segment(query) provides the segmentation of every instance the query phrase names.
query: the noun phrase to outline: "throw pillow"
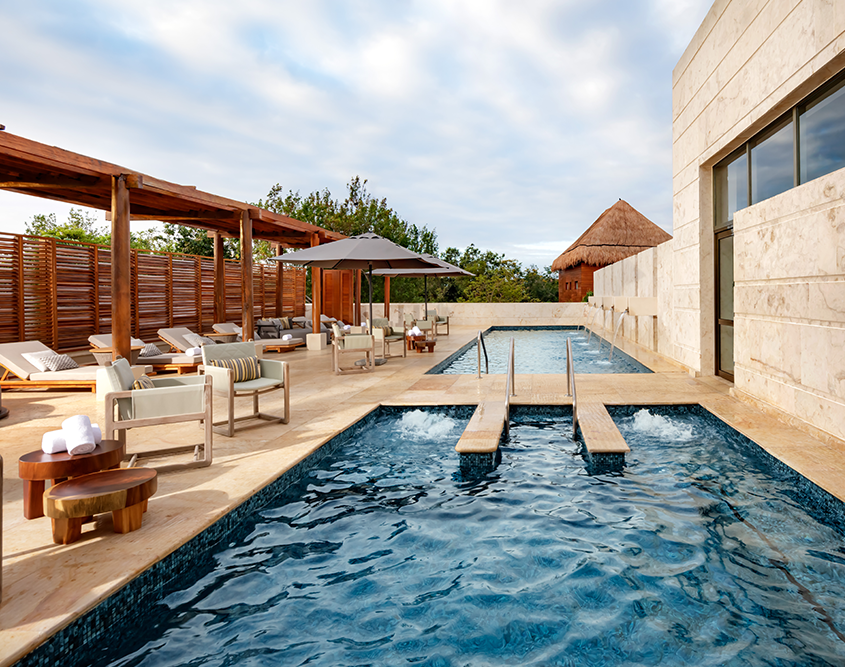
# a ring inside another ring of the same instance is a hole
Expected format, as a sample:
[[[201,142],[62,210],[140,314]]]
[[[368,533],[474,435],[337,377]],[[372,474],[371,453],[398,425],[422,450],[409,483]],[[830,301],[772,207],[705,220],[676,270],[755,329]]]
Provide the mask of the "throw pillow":
[[[37,352],[23,353],[21,356],[28,361],[40,371],[43,372],[49,370],[44,362],[45,357],[55,356],[58,354],[51,350],[46,350]]]
[[[280,319],[279,317],[280,325],[281,329],[291,329],[292,325],[289,317],[281,317]]]
[[[141,357],[148,357],[157,356],[161,354],[159,348],[154,344],[145,344],[139,355]]]
[[[43,362],[49,371],[61,371],[79,368],[78,364],[70,357],[65,354],[54,354],[43,358]]]
[[[231,359],[214,359],[210,361],[210,365],[218,367],[227,368],[233,370],[233,381],[237,383],[255,379],[260,377],[260,366],[257,356],[252,356],[248,357]]]
[[[133,384],[133,390],[149,389],[156,388],[151,378],[145,374],[142,374]]]
[[[213,339],[196,334],[191,333],[184,335],[185,340],[189,342],[193,347],[202,347],[206,345],[217,344]]]

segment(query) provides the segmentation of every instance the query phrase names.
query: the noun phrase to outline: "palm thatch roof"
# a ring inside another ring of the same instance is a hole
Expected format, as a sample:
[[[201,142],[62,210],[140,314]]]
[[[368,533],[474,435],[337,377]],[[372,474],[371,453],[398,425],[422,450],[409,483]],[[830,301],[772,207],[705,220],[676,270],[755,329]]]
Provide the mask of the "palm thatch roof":
[[[671,239],[672,236],[656,225],[623,200],[621,199],[602,213],[596,221],[563,253],[553,262],[551,270],[560,271],[579,264],[585,264],[595,266],[604,266],[621,260]]]

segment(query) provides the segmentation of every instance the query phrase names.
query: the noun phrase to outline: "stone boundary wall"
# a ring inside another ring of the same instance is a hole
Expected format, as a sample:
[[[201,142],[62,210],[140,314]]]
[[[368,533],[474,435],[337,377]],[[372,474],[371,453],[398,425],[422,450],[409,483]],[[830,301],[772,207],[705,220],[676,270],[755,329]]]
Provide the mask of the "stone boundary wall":
[[[508,326],[555,325],[571,325],[584,324],[584,303],[429,303],[427,308],[436,310],[439,316],[450,316],[450,325],[476,327],[484,329],[492,325]],[[423,317],[424,303],[390,303],[390,320],[393,325],[402,325],[405,312],[411,312],[417,317]],[[373,317],[383,317],[384,307],[383,303],[373,303]],[[369,303],[362,305],[362,314],[365,319],[369,314]]]

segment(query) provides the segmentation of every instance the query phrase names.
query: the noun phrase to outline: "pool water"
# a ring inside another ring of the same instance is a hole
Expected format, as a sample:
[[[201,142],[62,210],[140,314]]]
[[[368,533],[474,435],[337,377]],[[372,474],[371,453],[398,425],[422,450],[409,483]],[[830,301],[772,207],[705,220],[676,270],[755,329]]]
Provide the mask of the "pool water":
[[[610,358],[610,344],[596,335],[588,336],[588,332],[574,328],[554,327],[494,327],[483,334],[489,361],[489,373],[494,374],[506,374],[510,340],[512,336],[515,340],[515,371],[521,374],[566,374],[566,338],[572,339],[573,360],[576,373],[651,373],[649,369],[618,349],[614,349],[612,358]],[[478,370],[477,344],[474,340],[429,371],[430,374],[476,374]],[[484,357],[482,352],[482,372],[484,372]]]
[[[144,620],[98,643],[109,648],[79,664],[157,665],[845,665],[845,551],[841,534],[810,516],[795,498],[792,478],[772,470],[749,442],[699,409],[676,414],[638,409],[613,413],[633,449],[622,474],[588,475],[580,444],[568,438],[570,419],[564,408],[515,408],[501,463],[493,472],[471,481],[460,478],[454,446],[468,419],[444,411],[387,411],[354,432],[351,440],[317,465],[278,502],[254,513],[220,544],[215,554],[183,577]]]

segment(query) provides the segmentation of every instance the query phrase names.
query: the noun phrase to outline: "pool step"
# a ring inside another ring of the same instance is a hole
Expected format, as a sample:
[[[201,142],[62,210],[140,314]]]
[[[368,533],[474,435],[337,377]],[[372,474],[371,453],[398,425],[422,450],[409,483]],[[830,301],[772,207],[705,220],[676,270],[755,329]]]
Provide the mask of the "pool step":
[[[461,454],[488,454],[497,451],[505,423],[505,408],[503,401],[480,402],[456,446],[456,451]]]
[[[597,471],[621,471],[625,464],[625,455],[630,449],[606,409],[603,403],[596,401],[579,402],[578,409],[578,419],[582,437],[587,450],[588,458],[592,468]]]

